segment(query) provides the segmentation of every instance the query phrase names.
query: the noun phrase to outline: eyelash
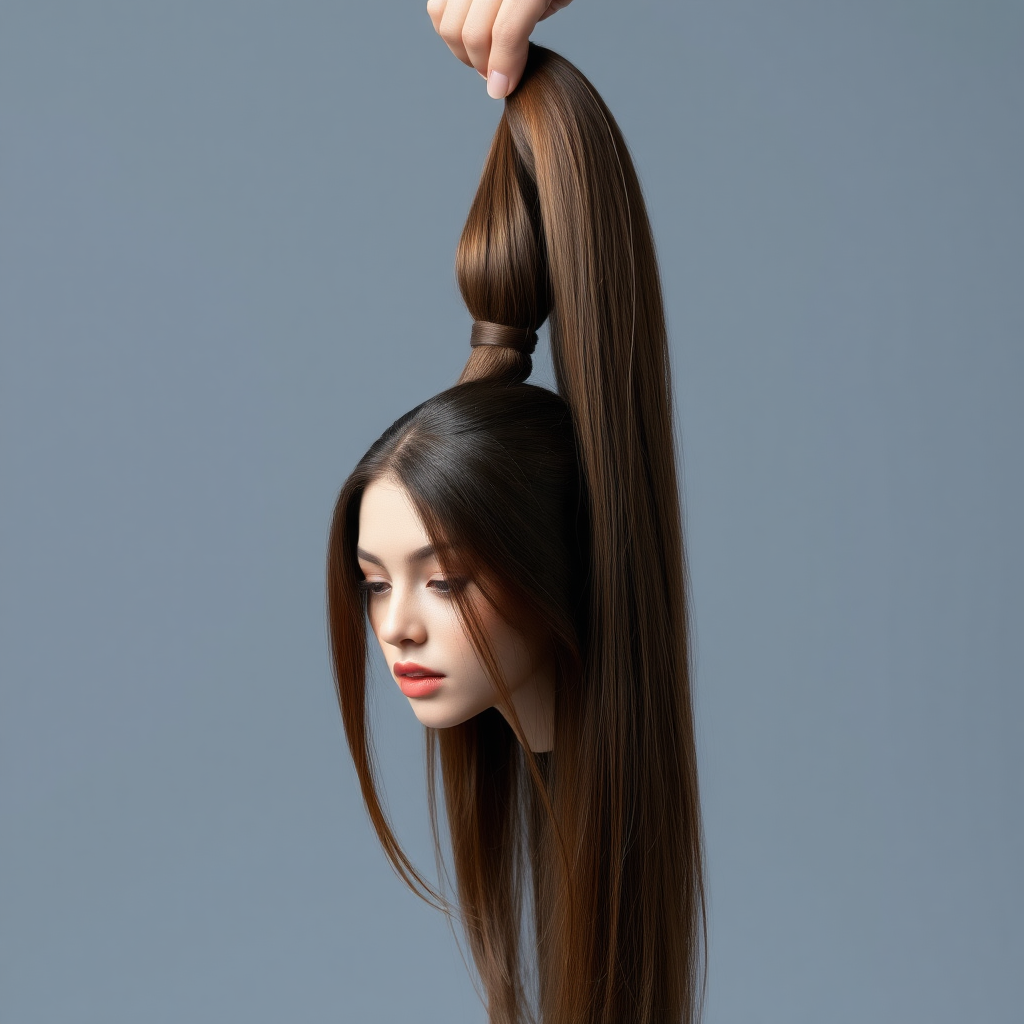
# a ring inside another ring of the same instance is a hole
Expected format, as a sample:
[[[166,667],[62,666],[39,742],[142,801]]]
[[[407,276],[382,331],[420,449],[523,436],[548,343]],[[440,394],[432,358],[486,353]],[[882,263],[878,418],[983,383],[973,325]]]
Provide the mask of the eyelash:
[[[461,588],[465,581],[458,579],[442,579],[440,580],[430,580],[427,585],[433,588],[438,595],[446,599],[450,597],[454,591]],[[373,589],[379,587],[386,587],[390,585],[382,581],[370,581],[363,579],[358,584],[360,591],[371,596],[381,596],[386,591]]]

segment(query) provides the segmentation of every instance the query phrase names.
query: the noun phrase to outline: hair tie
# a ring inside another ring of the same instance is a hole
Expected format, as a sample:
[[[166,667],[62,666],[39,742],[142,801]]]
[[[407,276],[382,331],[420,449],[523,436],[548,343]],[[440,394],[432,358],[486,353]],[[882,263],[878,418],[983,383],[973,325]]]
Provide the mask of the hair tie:
[[[527,356],[532,355],[535,349],[538,337],[536,332],[528,328],[518,328],[486,321],[473,321],[471,336],[471,346],[475,348],[482,345],[487,345],[512,348]]]

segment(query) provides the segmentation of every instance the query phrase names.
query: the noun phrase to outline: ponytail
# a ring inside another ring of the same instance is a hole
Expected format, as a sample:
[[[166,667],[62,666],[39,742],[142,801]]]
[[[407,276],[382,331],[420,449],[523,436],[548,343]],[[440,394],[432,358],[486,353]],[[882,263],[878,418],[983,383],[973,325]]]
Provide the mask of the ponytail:
[[[563,57],[531,43],[526,73],[504,108],[458,248],[455,273],[472,317],[533,331],[547,318],[557,387],[571,411],[591,517],[590,559],[582,673],[559,692],[551,784],[559,831],[568,844],[571,870],[551,894],[547,965],[541,968],[542,1019],[550,1024],[693,1021],[698,1013],[704,910],[701,828],[690,685],[689,617],[673,436],[668,345],[654,244],[637,175],[614,118],[586,78]],[[531,371],[530,357],[514,349],[473,349],[460,380],[524,381]]]

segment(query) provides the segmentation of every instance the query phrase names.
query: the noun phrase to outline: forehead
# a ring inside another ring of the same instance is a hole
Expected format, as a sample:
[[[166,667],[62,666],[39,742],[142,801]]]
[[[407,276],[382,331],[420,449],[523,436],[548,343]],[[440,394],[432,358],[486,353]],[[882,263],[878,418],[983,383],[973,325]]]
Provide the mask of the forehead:
[[[364,550],[380,556],[388,555],[401,557],[428,544],[429,539],[406,491],[400,484],[389,478],[382,478],[369,484],[364,491],[360,507],[358,546]]]

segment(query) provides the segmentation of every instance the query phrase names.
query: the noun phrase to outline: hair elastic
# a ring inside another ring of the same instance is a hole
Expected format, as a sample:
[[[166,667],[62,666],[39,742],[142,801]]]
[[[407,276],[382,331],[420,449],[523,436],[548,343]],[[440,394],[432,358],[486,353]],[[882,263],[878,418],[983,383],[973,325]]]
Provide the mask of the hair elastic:
[[[532,355],[535,349],[538,337],[536,331],[526,328],[518,328],[486,321],[473,321],[470,346],[475,347],[486,345],[512,348],[525,355]]]

